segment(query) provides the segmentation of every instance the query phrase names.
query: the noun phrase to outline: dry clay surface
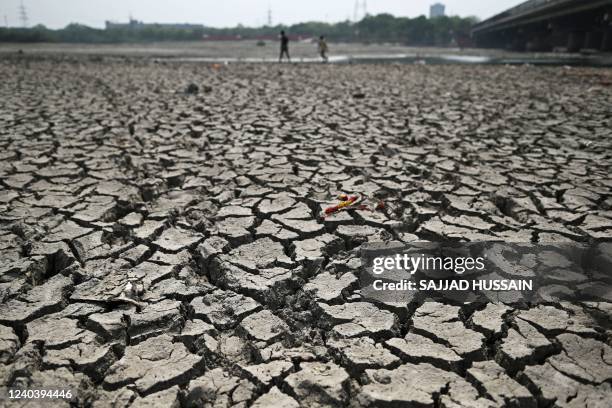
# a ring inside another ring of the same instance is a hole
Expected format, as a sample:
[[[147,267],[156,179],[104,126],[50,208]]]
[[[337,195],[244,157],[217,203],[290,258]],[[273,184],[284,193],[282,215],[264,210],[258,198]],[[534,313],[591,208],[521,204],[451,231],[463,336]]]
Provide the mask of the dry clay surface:
[[[40,402],[6,401],[6,388],[72,389],[72,401],[53,401],[52,406],[107,407],[295,407],[342,406],[533,407],[609,407],[612,396],[611,304],[474,305],[427,302],[404,305],[373,303],[359,296],[359,246],[366,242],[452,239],[524,242],[605,241],[612,237],[612,91],[607,70],[527,67],[351,65],[234,65],[158,64],[144,60],[65,60],[8,58],[0,63],[0,382],[4,385],[0,405],[36,407]],[[322,219],[320,213],[340,192],[364,194],[384,200],[384,211],[348,211]]]

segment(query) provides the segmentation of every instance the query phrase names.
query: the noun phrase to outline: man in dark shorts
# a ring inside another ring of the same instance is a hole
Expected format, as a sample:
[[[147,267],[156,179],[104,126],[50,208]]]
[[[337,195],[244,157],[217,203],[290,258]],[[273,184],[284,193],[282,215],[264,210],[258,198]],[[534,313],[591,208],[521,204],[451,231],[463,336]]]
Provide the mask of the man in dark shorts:
[[[289,62],[291,62],[290,59],[288,47],[289,39],[283,30],[280,33],[281,49],[279,59],[279,63],[282,62],[283,55],[287,55],[286,56]]]

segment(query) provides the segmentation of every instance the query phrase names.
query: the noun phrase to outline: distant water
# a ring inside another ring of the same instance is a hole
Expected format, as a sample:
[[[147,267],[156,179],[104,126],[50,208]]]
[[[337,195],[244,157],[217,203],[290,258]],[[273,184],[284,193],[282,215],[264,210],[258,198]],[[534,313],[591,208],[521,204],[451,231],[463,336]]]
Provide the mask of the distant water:
[[[544,57],[531,54],[527,54],[523,57],[496,57],[473,55],[441,54],[432,55],[404,54],[360,54],[358,55],[333,55],[329,57],[329,63],[337,64],[354,63],[391,63],[432,65],[451,64],[467,65],[472,64],[499,65],[521,65],[525,64],[551,66],[581,66],[612,67],[612,56],[584,56],[580,55],[553,57],[548,55]],[[205,57],[165,57],[156,59],[156,61],[164,61],[212,63],[274,63],[279,61],[275,58],[227,58]],[[321,63],[320,58],[294,58],[291,62],[304,63]]]

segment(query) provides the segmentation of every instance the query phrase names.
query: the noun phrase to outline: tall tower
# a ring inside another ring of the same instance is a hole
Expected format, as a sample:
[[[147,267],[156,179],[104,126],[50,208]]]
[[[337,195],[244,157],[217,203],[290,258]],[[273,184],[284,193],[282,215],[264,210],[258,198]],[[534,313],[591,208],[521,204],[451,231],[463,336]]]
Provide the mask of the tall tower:
[[[267,24],[268,26],[272,26],[272,13],[270,5],[268,5],[267,20]]]
[[[366,0],[361,1],[357,0],[355,1],[353,18],[354,22],[356,22],[363,18],[367,15],[367,0]]]
[[[22,24],[22,27],[26,28],[28,25],[28,20],[27,11],[22,1],[20,4],[19,9],[19,17]]]

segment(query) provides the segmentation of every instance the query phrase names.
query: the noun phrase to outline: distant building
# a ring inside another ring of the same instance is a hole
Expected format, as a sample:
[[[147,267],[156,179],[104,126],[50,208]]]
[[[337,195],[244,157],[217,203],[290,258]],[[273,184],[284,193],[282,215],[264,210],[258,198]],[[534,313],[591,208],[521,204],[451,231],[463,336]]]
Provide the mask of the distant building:
[[[430,13],[429,17],[432,18],[445,16],[445,5],[440,3],[436,3],[430,6]]]
[[[149,27],[154,26],[159,27],[179,29],[200,29],[205,27],[200,24],[176,23],[146,23],[130,18],[129,23],[120,23],[109,21],[105,21],[105,27],[107,30],[114,29],[140,29]]]

